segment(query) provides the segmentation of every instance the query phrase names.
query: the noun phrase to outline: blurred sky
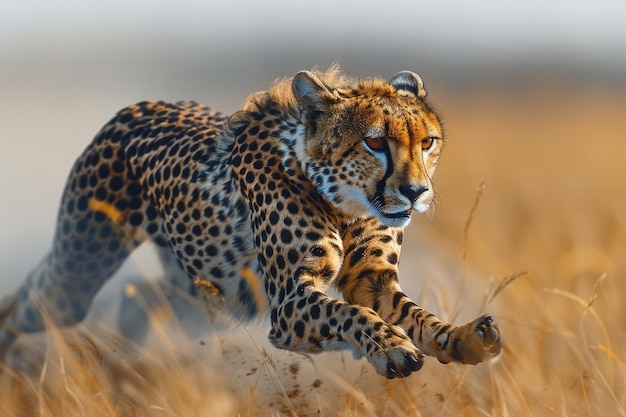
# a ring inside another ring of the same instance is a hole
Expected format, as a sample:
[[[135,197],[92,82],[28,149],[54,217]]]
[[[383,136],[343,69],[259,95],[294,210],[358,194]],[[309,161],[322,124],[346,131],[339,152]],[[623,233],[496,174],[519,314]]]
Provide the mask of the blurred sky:
[[[269,34],[276,37],[308,38],[312,35],[329,41],[339,36],[384,43],[397,39],[401,41],[433,42],[447,49],[466,47],[466,52],[512,53],[519,48],[556,48],[573,53],[623,55],[624,50],[613,49],[624,45],[626,6],[624,1],[544,0],[509,1],[493,0],[466,1],[462,0],[430,1],[336,1],[326,0],[304,1],[267,0],[263,1],[193,1],[151,0],[143,1],[121,0],[94,1],[66,0],[49,1],[5,0],[1,5],[0,28],[3,49],[18,47],[22,43],[65,42],[84,45],[94,41],[171,39],[191,41],[221,40],[226,42],[249,36],[252,43]]]
[[[113,66],[117,54],[127,53],[126,67],[131,70],[142,70],[141,62],[149,62],[155,72],[170,70],[178,72],[194,55],[199,62],[223,59],[221,63],[213,62],[211,68],[219,75],[249,76],[256,65],[263,71],[273,59],[294,63],[292,57],[304,53],[311,59],[298,59],[296,68],[306,68],[309,60],[324,66],[337,59],[349,63],[357,55],[361,61],[380,64],[396,52],[408,58],[417,56],[428,65],[438,64],[438,73],[455,76],[463,71],[480,72],[495,64],[508,68],[561,65],[579,72],[600,72],[607,78],[619,78],[626,67],[626,1],[536,0],[519,1],[479,0],[414,1],[404,0],[376,1],[336,1],[326,0],[304,1],[268,0],[264,1],[122,0],[94,1],[62,0],[52,1],[4,0],[0,6],[0,54],[4,71],[41,71],[41,60],[51,70],[70,60],[77,70],[88,71],[99,65],[121,76]],[[290,74],[290,67],[275,76]],[[366,74],[379,68],[362,68]],[[59,71],[73,77],[72,71]]]
[[[278,1],[109,0],[105,1],[54,0],[1,0],[0,5],[0,223],[0,295],[4,283],[13,288],[51,245],[58,200],[71,164],[100,127],[122,106],[144,99],[194,99],[231,113],[250,92],[266,88],[272,80],[317,65],[325,67],[338,60],[350,76],[380,75],[387,77],[402,69],[416,70],[425,78],[427,88],[437,85],[453,90],[502,79],[501,87],[514,87],[525,77],[546,79],[579,89],[582,82],[620,88],[626,87],[626,1],[582,0],[471,1],[463,0],[429,1]]]

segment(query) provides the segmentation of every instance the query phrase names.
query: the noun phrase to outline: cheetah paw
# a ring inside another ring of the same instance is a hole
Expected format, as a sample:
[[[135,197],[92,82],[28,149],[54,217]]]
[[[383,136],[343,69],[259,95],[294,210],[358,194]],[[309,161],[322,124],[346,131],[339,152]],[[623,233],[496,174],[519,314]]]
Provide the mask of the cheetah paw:
[[[398,377],[407,377],[413,372],[420,370],[423,364],[425,355],[415,346],[411,340],[406,337],[395,336],[391,338],[386,339],[384,345],[376,344],[376,349],[370,357],[370,361],[376,370],[378,374],[390,379]]]
[[[444,364],[452,361],[467,364],[476,364],[495,357],[500,354],[502,346],[502,340],[497,323],[496,324],[491,316],[484,315],[462,326],[458,327],[451,332],[439,335],[436,341],[438,348],[437,359]]]

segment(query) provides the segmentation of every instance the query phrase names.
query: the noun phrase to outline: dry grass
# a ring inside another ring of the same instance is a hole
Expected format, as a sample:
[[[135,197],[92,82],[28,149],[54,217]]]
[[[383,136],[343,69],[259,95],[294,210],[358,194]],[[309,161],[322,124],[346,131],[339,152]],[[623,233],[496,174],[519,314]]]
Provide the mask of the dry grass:
[[[498,362],[472,367],[441,365],[429,359],[423,370],[407,379],[390,381],[375,375],[370,366],[343,353],[322,354],[311,358],[275,350],[265,342],[266,325],[220,327],[213,335],[189,342],[159,314],[153,316],[155,330],[146,348],[141,348],[84,328],[49,332],[50,348],[45,354],[26,353],[32,366],[27,370],[5,369],[0,378],[0,416],[219,416],[224,415],[427,416],[626,416],[626,305],[623,300],[626,289],[626,164],[626,124],[623,120],[623,93],[589,90],[566,91],[542,87],[525,92],[455,95],[436,100],[446,114],[449,143],[437,179],[440,203],[433,220],[416,220],[407,234],[401,273],[405,289],[432,311],[461,323],[487,310],[498,319],[505,338],[505,351]]]

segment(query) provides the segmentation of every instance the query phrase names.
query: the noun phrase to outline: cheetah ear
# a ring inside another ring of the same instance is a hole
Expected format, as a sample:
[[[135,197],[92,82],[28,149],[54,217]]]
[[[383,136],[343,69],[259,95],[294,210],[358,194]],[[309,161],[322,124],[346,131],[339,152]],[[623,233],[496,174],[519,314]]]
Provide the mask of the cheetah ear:
[[[424,88],[423,82],[419,75],[413,72],[409,71],[401,71],[394,75],[390,81],[391,84],[395,87],[398,92],[403,93],[409,93],[417,97],[422,98],[426,96],[426,91]]]
[[[316,75],[309,71],[299,71],[293,78],[291,86],[295,98],[301,108],[306,108],[320,111],[325,104],[335,101],[332,93]]]

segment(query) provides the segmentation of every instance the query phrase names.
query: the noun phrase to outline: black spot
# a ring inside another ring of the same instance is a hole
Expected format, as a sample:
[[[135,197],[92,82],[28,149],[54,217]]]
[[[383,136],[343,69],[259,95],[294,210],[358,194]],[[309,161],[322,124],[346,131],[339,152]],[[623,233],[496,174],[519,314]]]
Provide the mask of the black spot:
[[[195,249],[194,245],[190,244],[186,244],[184,248],[185,253],[189,256],[193,256],[195,253]]]
[[[283,318],[281,318],[280,321],[280,326],[281,330],[276,333],[276,337],[279,338],[283,331],[285,332],[288,331],[288,326],[287,321]]]
[[[321,310],[320,311],[320,307],[317,305],[312,305],[310,311],[311,318],[315,320],[319,319]]]
[[[194,259],[192,263],[193,263],[194,267],[198,270],[202,270],[204,266],[203,262],[199,259]]]
[[[131,225],[136,227],[141,225],[143,221],[143,215],[139,212],[135,212],[131,214],[129,218],[129,221]]]
[[[209,256],[213,256],[217,255],[218,251],[216,247],[213,245],[207,245],[205,248],[205,253]]]
[[[351,235],[354,239],[355,238],[361,235],[364,229],[365,228],[359,227],[352,230]]]
[[[392,239],[392,237],[388,235],[384,235],[379,238],[380,242],[385,243],[387,243],[391,241]]]
[[[86,219],[82,219],[76,223],[75,229],[77,233],[82,233],[86,231],[87,227],[87,223]]]
[[[388,255],[387,259],[390,264],[394,265],[398,263],[398,256],[396,253],[392,253]]]
[[[282,255],[278,254],[276,258],[276,264],[280,269],[284,269],[286,265],[285,260],[285,259]]]
[[[123,186],[123,182],[121,177],[117,176],[113,176],[109,181],[109,188],[113,191],[117,191],[121,190]]]
[[[124,172],[125,168],[125,167],[124,163],[118,160],[115,160],[111,165],[111,169],[114,173],[118,173],[119,174]]]
[[[110,170],[108,165],[106,164],[101,164],[98,170],[98,177],[99,175],[100,179],[104,179],[108,177],[110,173]]]
[[[138,197],[133,197],[135,198],[130,199],[128,203],[128,208],[132,210],[138,210],[143,205],[143,201],[142,199]]]
[[[342,288],[347,284],[350,277],[350,275],[349,274],[345,274],[338,280],[337,284],[338,288]]]
[[[128,207],[128,200],[123,198],[119,198],[121,199],[117,199],[114,204],[115,208],[119,210],[120,211],[125,211]]]
[[[280,234],[281,240],[284,244],[290,244],[293,239],[292,233],[288,230],[287,229],[283,229]]]
[[[107,217],[104,213],[100,212],[95,212],[93,216],[93,220],[97,223],[102,223]]]
[[[324,230],[325,228],[325,226],[321,223],[314,220],[312,222],[313,227],[316,227],[314,228]],[[310,218],[313,215],[312,212],[310,216],[307,214]]]
[[[87,185],[87,176],[84,174],[80,176],[78,180],[78,187],[82,189],[84,189]]]
[[[295,203],[291,202],[287,204],[287,210],[292,214],[298,214],[299,210],[297,205]]]
[[[80,197],[77,202],[76,207],[79,211],[84,211],[87,209],[88,205],[88,201],[87,197],[83,195],[83,196]]]
[[[127,123],[131,121],[132,119],[132,114],[130,113],[124,113],[119,115],[119,119],[118,119],[120,123]]]
[[[402,306],[400,317],[398,318],[398,322],[402,321],[403,319],[407,317],[411,308],[416,307],[416,305],[412,302],[408,301]]]
[[[298,338],[302,338],[304,336],[305,328],[305,324],[303,321],[299,320],[294,324],[294,325],[293,329],[295,333],[295,334]]]
[[[293,313],[293,301],[288,301],[290,302],[286,303],[283,309],[283,313],[284,315],[287,319],[291,317]]]
[[[398,292],[394,294],[394,295],[392,303],[392,308],[395,310],[397,308],[400,301],[404,296],[404,295],[402,292]]]
[[[350,318],[348,318],[344,323],[343,327],[343,331],[348,331],[351,327],[353,323],[353,320]]]
[[[111,146],[107,146],[102,150],[101,154],[104,159],[110,159],[113,155],[113,150]]]
[[[351,257],[350,262],[350,266],[353,266],[362,259],[365,253],[365,248],[363,247],[359,247],[359,248],[355,250]]]
[[[98,187],[94,196],[96,199],[97,200],[101,201],[105,201],[107,197],[107,189],[104,187]]]
[[[148,220],[150,221],[154,220],[157,216],[157,212],[153,206],[151,205],[149,205],[146,209],[145,213],[147,217]]]
[[[213,277],[218,278],[222,278],[224,277],[224,273],[223,272],[220,268],[216,267],[213,267],[210,271],[210,273]]]
[[[297,251],[293,249],[290,249],[288,252],[287,256],[289,261],[291,264],[295,264],[297,263],[299,259],[299,255]]]
[[[313,241],[317,241],[321,238],[320,234],[313,232],[307,232],[306,235],[305,235],[308,240]]]
[[[149,235],[153,235],[157,233],[158,229],[158,224],[156,223],[151,223],[147,225],[146,230]]]
[[[133,182],[128,184],[126,190],[126,194],[130,197],[134,197],[138,196],[142,193],[142,189],[140,185],[137,183]]]

